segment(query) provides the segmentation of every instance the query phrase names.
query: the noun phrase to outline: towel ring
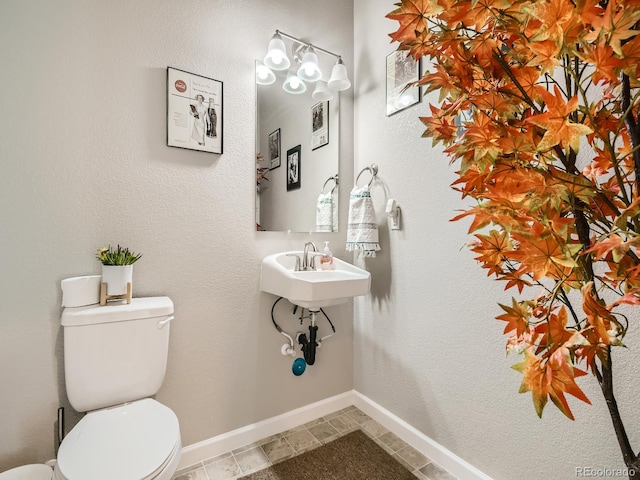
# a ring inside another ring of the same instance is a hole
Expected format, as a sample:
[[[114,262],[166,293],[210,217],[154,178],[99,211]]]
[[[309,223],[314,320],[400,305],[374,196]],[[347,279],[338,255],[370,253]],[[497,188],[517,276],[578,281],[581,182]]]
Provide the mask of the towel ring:
[[[338,174],[335,174],[337,175],[328,178],[325,182],[322,188],[322,193],[325,194],[325,189],[327,185],[330,181],[333,181],[334,183],[330,193],[332,193],[335,191],[339,184],[338,179]]]
[[[378,168],[377,164],[374,163],[370,165],[361,170],[356,179],[355,185],[358,186],[358,182],[362,174],[367,171],[371,174],[371,178],[368,183],[367,186],[371,186],[372,183],[376,176],[378,172]]]

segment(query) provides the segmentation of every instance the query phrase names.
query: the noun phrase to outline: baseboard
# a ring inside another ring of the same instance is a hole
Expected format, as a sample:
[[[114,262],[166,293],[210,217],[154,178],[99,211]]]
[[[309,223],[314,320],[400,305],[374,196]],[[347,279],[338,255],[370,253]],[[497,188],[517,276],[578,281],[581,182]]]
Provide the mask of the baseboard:
[[[461,480],[492,480],[491,478],[383,407],[357,391],[352,390],[285,413],[214,437],[183,448],[178,469],[185,468],[272,435],[285,431],[352,405],[357,407],[404,441]]]
[[[323,416],[353,405],[354,397],[353,391],[348,391],[299,408],[285,413],[214,437],[183,448],[178,470],[184,468],[265,438],[309,422]]]
[[[376,421],[420,452],[458,478],[462,480],[492,480],[491,478],[403,420],[367,397],[354,390],[353,395],[353,404]]]

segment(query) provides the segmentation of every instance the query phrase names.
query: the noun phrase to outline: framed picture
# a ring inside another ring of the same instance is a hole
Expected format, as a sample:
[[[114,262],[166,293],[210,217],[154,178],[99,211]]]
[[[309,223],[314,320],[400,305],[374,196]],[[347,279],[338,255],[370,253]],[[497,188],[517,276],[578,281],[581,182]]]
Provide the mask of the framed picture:
[[[300,182],[301,175],[300,174],[300,161],[301,145],[296,145],[298,146],[292,148],[287,151],[287,191],[295,189],[299,189],[301,185]]]
[[[329,142],[329,101],[321,101],[311,107],[312,127],[312,151],[328,144]]]
[[[421,88],[416,86],[406,88],[408,84],[419,80],[420,74],[420,62],[409,56],[407,50],[393,52],[386,57],[386,112],[387,116],[391,115],[421,101]]]
[[[223,122],[223,82],[180,70],[167,66],[167,146],[183,148],[217,154],[222,154]]]
[[[268,141],[269,153],[269,169],[271,170],[275,168],[280,167],[281,163],[280,156],[281,158],[281,150],[280,129],[277,129],[269,135]]]

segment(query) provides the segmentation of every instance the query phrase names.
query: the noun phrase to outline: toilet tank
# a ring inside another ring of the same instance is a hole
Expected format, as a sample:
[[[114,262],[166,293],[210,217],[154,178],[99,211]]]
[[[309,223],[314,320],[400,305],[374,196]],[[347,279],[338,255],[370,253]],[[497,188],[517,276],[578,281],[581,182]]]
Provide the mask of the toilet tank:
[[[64,332],[64,356],[66,391],[71,405],[76,411],[83,412],[120,404],[154,395],[163,383],[167,362],[170,325],[174,309],[171,299],[167,297],[149,297],[145,298],[133,298],[130,304],[123,302],[110,303],[105,306],[95,305],[63,309],[61,321]]]

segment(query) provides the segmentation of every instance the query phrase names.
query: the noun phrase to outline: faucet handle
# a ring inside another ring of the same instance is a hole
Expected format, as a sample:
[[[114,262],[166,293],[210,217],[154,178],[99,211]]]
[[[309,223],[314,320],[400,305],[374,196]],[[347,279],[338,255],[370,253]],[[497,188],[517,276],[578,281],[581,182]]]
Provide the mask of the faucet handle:
[[[309,268],[313,270],[315,270],[316,266],[315,265],[315,261],[316,257],[321,256],[325,255],[324,254],[323,252],[319,252],[315,251],[313,252],[309,252],[310,259],[309,260]]]
[[[294,271],[300,271],[301,260],[299,255],[294,253],[289,253],[285,255],[288,256],[295,257],[295,264]]]

